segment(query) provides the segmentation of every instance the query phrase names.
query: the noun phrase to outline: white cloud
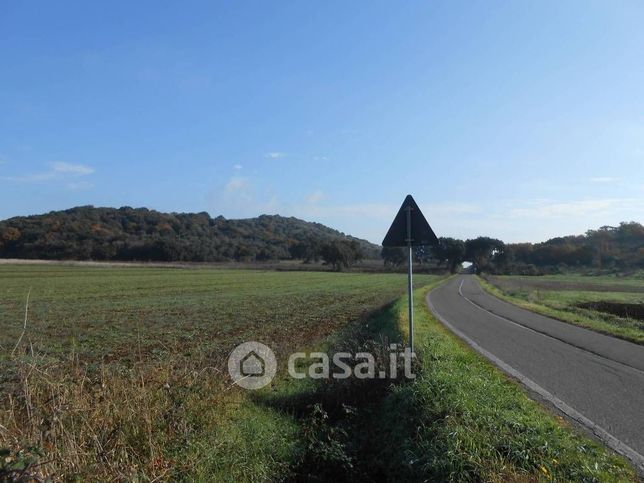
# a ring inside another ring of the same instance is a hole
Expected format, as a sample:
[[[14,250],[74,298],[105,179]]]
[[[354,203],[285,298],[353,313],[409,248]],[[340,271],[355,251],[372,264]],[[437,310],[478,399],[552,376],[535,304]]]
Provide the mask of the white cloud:
[[[319,190],[318,190],[308,195],[306,199],[308,203],[317,203],[321,201],[325,198],[323,191]]]
[[[442,215],[457,215],[478,214],[483,210],[480,205],[471,203],[453,202],[447,202],[445,203],[435,203],[421,206],[421,210],[425,213],[436,213]]]
[[[588,180],[594,183],[610,183],[617,182],[621,180],[621,178],[615,177],[592,177]]]
[[[81,180],[82,181],[78,181],[72,182],[67,183],[66,188],[71,191],[83,191],[91,189],[94,187],[94,184],[90,182]]]
[[[327,218],[345,218],[349,220],[357,218],[369,219],[383,221],[392,221],[399,208],[397,205],[384,203],[363,203],[332,205],[322,205],[311,202],[312,197],[319,201],[325,198],[322,192],[314,192],[306,199],[312,203],[301,207],[293,207],[293,210],[297,212],[299,216],[303,216],[312,217],[319,216]],[[426,216],[430,214],[436,217],[450,216],[458,214],[474,214],[478,213],[482,210],[478,205],[463,203],[438,203],[422,205],[421,209]]]
[[[352,235],[366,238],[374,242],[379,243],[390,225],[400,205],[387,203],[356,203],[330,204],[326,195],[320,190],[314,191],[305,197],[305,203],[285,203],[273,194],[260,191],[247,178],[234,177],[229,180],[219,198],[213,200],[217,210],[224,210],[225,216],[234,217],[256,216],[260,214],[280,214],[284,216],[293,216],[309,221],[319,222]],[[444,203],[424,204],[420,206],[433,227],[440,226],[451,231],[440,231],[440,236],[456,236],[450,229],[459,228],[468,223],[481,217],[482,208],[477,204],[458,202],[454,203],[442,202]]]
[[[64,162],[52,162],[51,165],[54,172],[57,173],[73,175],[82,176],[88,175],[94,173],[94,168],[85,165],[77,164],[72,164]]]
[[[264,157],[268,159],[278,159],[282,158],[286,156],[286,153],[282,152],[269,152],[265,154]]]
[[[428,194],[416,197],[424,214],[438,236],[450,236],[465,239],[481,235],[496,237],[508,242],[531,241],[542,241],[552,237],[583,233],[587,230],[605,225],[614,225],[622,221],[643,221],[644,206],[643,185],[610,195],[593,195],[591,183],[610,183],[614,180],[596,180],[588,173],[577,184],[581,191],[568,190],[560,197],[553,193],[546,199],[544,191],[538,192],[543,198],[525,196],[526,192],[520,189],[517,199],[500,198],[484,195],[478,196],[467,193],[463,199],[454,198],[443,201]],[[382,203],[377,202],[379,197],[377,193],[363,202],[345,202],[329,199],[329,195],[317,187],[303,193],[299,200],[280,197],[274,187],[254,175],[239,176],[246,171],[238,173],[219,186],[212,198],[213,211],[232,218],[256,216],[263,213],[297,217],[310,221],[319,222],[347,233],[379,243],[389,227],[399,207],[403,197]],[[622,183],[628,179],[620,174]],[[605,188],[622,185],[607,184]],[[595,178],[600,178],[601,170]]]
[[[600,199],[580,200],[564,202],[553,202],[546,200],[542,200],[531,203],[531,205],[523,208],[513,208],[509,210],[509,216],[516,217],[550,218],[595,216],[600,214],[625,210],[629,210],[640,206],[644,209],[644,200],[632,198],[608,198],[606,199]]]
[[[644,198],[606,198],[566,201],[560,201],[544,199],[523,202],[499,201],[492,203],[445,202],[441,203],[420,203],[422,211],[438,236],[451,236],[464,239],[483,235],[496,237],[508,242],[527,241],[540,241],[557,236],[583,233],[588,229],[632,219],[638,221],[644,211]],[[379,243],[397,212],[399,205],[380,203],[365,203],[330,205],[318,204],[280,205],[280,214],[299,217],[311,221],[317,221],[350,234]]]
[[[241,170],[243,168],[241,164],[234,164],[233,167],[233,169],[237,170]]]
[[[18,176],[4,176],[0,178],[1,179],[7,181],[18,182],[22,183],[39,182],[50,180],[56,178],[56,174],[52,172],[43,172],[41,173],[35,173],[26,175]]]
[[[45,171],[16,176],[4,176],[0,178],[5,181],[24,183],[35,183],[49,181],[58,181],[76,178],[90,175],[94,173],[95,169],[87,165],[64,163],[66,162],[51,162],[49,171]]]
[[[224,190],[227,193],[233,193],[242,191],[247,190],[250,186],[248,179],[243,177],[232,177],[226,184]]]
[[[282,206],[275,194],[264,188],[259,180],[250,176],[232,176],[222,185],[216,187],[207,194],[207,203],[212,207],[211,212],[219,214],[232,218],[240,218],[253,217],[262,214],[271,214],[284,213]]]
[[[312,204],[300,206],[294,206],[289,210],[296,216],[304,217],[314,221],[316,217],[331,218],[339,218],[354,219],[358,218],[365,219],[375,219],[380,220],[394,217],[397,209],[392,205],[376,203],[359,203],[357,204],[331,205],[322,205]],[[287,211],[290,208],[286,207]]]

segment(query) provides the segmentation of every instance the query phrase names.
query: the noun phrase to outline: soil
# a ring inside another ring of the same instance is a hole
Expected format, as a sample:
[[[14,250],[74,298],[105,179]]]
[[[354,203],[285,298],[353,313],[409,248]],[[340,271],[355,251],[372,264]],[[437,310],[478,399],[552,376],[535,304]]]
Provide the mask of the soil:
[[[509,280],[498,277],[489,277],[491,282],[505,291],[510,290],[528,291],[535,290],[565,290],[588,291],[613,292],[644,293],[644,287],[635,285],[621,284],[611,284],[592,282],[573,282],[559,281],[536,279],[532,280],[518,279]]]
[[[642,320],[644,320],[644,304],[621,303],[602,301],[598,301],[596,302],[587,302],[578,304],[577,307],[612,314],[621,317]]]

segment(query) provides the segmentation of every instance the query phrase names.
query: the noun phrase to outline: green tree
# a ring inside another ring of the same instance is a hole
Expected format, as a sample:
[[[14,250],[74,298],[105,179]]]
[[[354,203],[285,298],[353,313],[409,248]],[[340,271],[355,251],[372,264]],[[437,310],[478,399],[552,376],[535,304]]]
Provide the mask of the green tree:
[[[355,241],[346,242],[348,241],[337,239],[322,245],[320,253],[325,263],[333,266],[336,271],[340,271],[344,268],[349,268],[355,263],[361,260],[363,256],[359,244]]]
[[[447,265],[451,273],[455,273],[458,267],[465,259],[465,244],[462,240],[446,237],[441,237],[439,240],[440,244],[433,249],[434,256],[438,259],[440,265],[444,263]]]
[[[468,239],[465,243],[465,259],[471,261],[475,266],[477,271],[489,270],[492,266],[496,258],[500,256],[504,252],[505,244],[500,240],[488,237],[479,237],[474,239]]]
[[[407,253],[405,248],[401,247],[383,247],[381,252],[381,256],[384,261],[384,265],[399,266],[405,264],[408,258]]]

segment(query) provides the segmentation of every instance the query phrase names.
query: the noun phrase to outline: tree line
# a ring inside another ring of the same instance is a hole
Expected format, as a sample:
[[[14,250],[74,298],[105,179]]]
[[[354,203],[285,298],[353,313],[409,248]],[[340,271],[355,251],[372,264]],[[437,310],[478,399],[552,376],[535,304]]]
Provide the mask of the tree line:
[[[365,240],[357,239],[318,223],[308,222],[291,217],[264,215],[255,218],[232,220],[221,216],[213,218],[207,213],[163,213],[143,208],[96,208],[91,205],[40,215],[13,218],[0,222],[0,258],[67,260],[220,262],[225,261],[255,262],[294,259],[307,263],[323,261],[338,270],[349,267],[362,260],[383,258],[386,266],[399,266],[407,263],[407,253],[404,248],[382,248]],[[482,237],[464,240],[442,236],[437,247],[416,247],[413,256],[417,262],[431,264],[453,272],[459,270],[463,261],[472,262],[475,270],[496,273],[532,274],[553,273],[574,269],[591,269],[621,271],[644,268],[644,227],[638,222],[624,222],[615,227],[605,226],[578,236],[557,237],[542,243],[506,243],[496,238]]]
[[[163,213],[143,208],[123,207],[119,209],[84,206],[37,216],[17,217],[0,222],[0,258],[44,259],[55,260],[186,261],[197,262],[238,261],[248,262],[293,259],[309,262],[322,260],[338,269],[350,266],[363,258],[378,258],[379,247],[366,241],[349,236],[320,224],[287,217],[263,215],[256,218],[230,220],[221,216],[213,218],[207,213]]]
[[[606,271],[630,271],[644,268],[644,226],[636,222],[623,222],[618,226],[605,226],[595,230],[589,230],[584,235],[559,237],[553,238],[541,243],[505,243],[497,238],[481,237],[465,240],[446,237],[439,238],[440,245],[433,247],[420,247],[415,249],[413,256],[417,262],[422,263],[433,261],[454,273],[459,270],[463,262],[468,261],[472,263],[475,270],[496,273],[532,275],[563,272],[571,270],[590,269]],[[406,263],[407,253],[404,248],[384,248],[381,252],[386,264],[399,265]]]

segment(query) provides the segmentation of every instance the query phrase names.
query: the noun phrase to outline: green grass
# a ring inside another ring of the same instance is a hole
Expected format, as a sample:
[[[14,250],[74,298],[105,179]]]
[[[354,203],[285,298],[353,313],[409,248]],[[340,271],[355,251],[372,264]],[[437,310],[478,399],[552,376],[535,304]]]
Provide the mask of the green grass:
[[[21,331],[27,293],[31,289],[27,340],[33,343],[37,352],[53,355],[75,351],[84,361],[93,362],[107,359],[123,366],[137,361],[139,354],[158,359],[182,356],[192,358],[198,353],[227,353],[240,341],[252,336],[256,340],[290,348],[328,334],[352,320],[391,301],[405,289],[405,276],[396,274],[356,274],[303,272],[287,273],[262,271],[117,268],[92,268],[53,266],[0,266],[0,345],[5,349],[12,348]],[[432,278],[418,276],[418,285]]]
[[[635,275],[626,276],[620,275],[593,275],[571,274],[547,275],[541,275],[537,277],[533,276],[525,276],[513,275],[497,276],[500,278],[516,280],[521,280],[529,282],[537,279],[543,281],[550,281],[558,283],[577,283],[603,285],[628,286],[636,287],[644,290],[644,270]]]
[[[198,269],[129,268],[1,265],[0,270],[0,445],[16,450],[29,446],[41,447],[50,463],[40,469],[61,478],[196,479],[214,474],[231,481],[261,481],[286,475],[297,459],[297,422],[291,415],[270,406],[253,404],[245,391],[229,385],[225,362],[231,349],[244,340],[259,340],[275,349],[279,358],[296,350],[317,345],[338,330],[356,323],[398,297],[406,289],[404,274],[359,274]],[[26,297],[30,289],[27,331],[13,358],[11,354],[22,329]],[[434,278],[418,275],[416,282],[422,284]]]
[[[644,344],[644,322],[635,319],[625,318],[576,306],[584,302],[603,301],[640,304],[644,303],[644,281],[634,277],[596,277],[567,275],[563,276],[533,277],[517,277],[511,276],[493,277],[489,281],[479,278],[482,287],[491,294],[528,310],[563,321],[640,344]],[[550,282],[554,284],[549,288],[534,288],[529,285],[536,280],[540,282]],[[638,289],[641,287],[641,291],[620,291],[626,287]],[[597,289],[595,285],[600,285],[602,289]],[[615,291],[610,291],[610,287],[614,287]],[[566,287],[560,284],[571,284]]]
[[[439,277],[418,276],[415,295],[419,359],[416,380],[292,380],[284,372],[285,355],[295,350],[358,351],[382,352],[383,344],[403,339],[406,327],[405,275],[386,275],[215,270],[187,270],[42,266],[0,266],[0,365],[0,444],[15,452],[35,445],[49,462],[37,470],[61,479],[102,480],[269,481],[293,480],[308,481],[529,481],[544,480],[627,481],[635,478],[626,462],[574,431],[529,399],[524,392],[438,324],[425,308],[424,295]],[[228,353],[239,341],[260,340],[277,349],[280,368],[272,384],[259,391],[246,391],[230,385],[224,370]],[[21,330],[26,294],[31,289],[28,331],[14,358],[10,354]]]
[[[436,321],[427,309],[424,300],[426,293],[441,281],[436,281],[415,292],[416,320],[416,337],[420,359],[415,367],[416,379],[411,382],[399,379],[394,382],[348,380],[314,383],[310,381],[285,381],[272,391],[259,396],[259,402],[293,416],[305,431],[297,446],[303,450],[295,459],[300,463],[294,474],[306,480],[316,477],[318,481],[614,481],[636,481],[635,473],[626,461],[575,430],[530,399],[520,387],[471,350]],[[342,331],[324,346],[329,352],[373,348],[372,340],[382,336],[390,340],[400,340],[407,328],[407,298],[402,297],[362,325],[352,334]],[[324,422],[317,421],[313,414],[324,414]]]

